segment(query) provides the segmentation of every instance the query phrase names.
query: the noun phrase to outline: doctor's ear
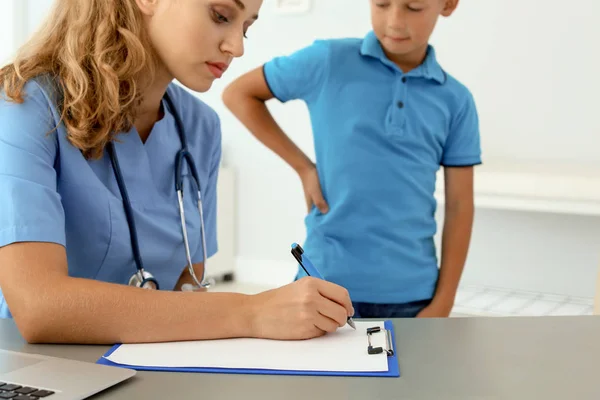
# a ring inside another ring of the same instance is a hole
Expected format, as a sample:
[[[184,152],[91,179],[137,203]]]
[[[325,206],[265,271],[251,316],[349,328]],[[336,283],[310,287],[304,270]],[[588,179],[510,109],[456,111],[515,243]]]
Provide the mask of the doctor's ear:
[[[136,3],[141,12],[145,15],[150,16],[154,15],[159,4],[160,0],[135,0]]]

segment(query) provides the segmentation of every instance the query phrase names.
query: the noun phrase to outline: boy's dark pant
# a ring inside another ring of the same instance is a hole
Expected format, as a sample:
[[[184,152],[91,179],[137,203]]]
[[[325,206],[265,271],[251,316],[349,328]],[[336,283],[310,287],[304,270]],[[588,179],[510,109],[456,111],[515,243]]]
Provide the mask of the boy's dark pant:
[[[360,302],[352,302],[355,311],[354,318],[414,318],[423,309],[431,303],[431,299],[423,300],[405,303],[389,304],[364,303]],[[299,271],[294,280],[298,280],[302,277]]]
[[[424,300],[399,304],[379,304],[355,302],[353,304],[355,312],[354,318],[413,318],[424,308],[430,304],[431,300]]]

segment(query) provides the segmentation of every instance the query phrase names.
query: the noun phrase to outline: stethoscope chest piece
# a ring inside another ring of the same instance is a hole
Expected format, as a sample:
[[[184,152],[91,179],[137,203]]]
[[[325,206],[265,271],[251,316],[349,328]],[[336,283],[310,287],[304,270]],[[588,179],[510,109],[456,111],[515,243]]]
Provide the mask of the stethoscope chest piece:
[[[132,286],[152,290],[158,290],[159,286],[157,281],[152,274],[144,270],[139,270],[129,279],[129,285]]]

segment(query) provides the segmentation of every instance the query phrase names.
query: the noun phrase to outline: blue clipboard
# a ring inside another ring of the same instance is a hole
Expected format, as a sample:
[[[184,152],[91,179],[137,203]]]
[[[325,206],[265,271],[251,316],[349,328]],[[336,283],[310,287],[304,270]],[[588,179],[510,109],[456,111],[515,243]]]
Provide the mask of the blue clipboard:
[[[388,371],[362,372],[330,371],[312,371],[290,370],[254,369],[216,368],[194,367],[163,367],[141,366],[134,366],[114,363],[105,358],[111,355],[121,344],[116,344],[95,363],[109,366],[126,368],[141,371],[181,372],[200,373],[242,374],[275,375],[301,375],[324,376],[345,376],[378,377],[400,377],[400,371],[397,356],[397,351],[387,357],[388,361]],[[384,328],[391,333],[392,343],[395,343],[395,334],[392,321],[384,321]]]

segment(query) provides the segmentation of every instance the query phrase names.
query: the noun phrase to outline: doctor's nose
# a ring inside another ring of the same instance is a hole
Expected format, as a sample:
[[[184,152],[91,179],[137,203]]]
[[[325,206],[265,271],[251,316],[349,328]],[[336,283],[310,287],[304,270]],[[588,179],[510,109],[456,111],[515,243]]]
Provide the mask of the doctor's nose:
[[[234,57],[241,57],[244,53],[244,38],[243,33],[237,33],[237,32],[227,36],[223,42],[222,42],[220,47],[222,52],[230,54]]]

